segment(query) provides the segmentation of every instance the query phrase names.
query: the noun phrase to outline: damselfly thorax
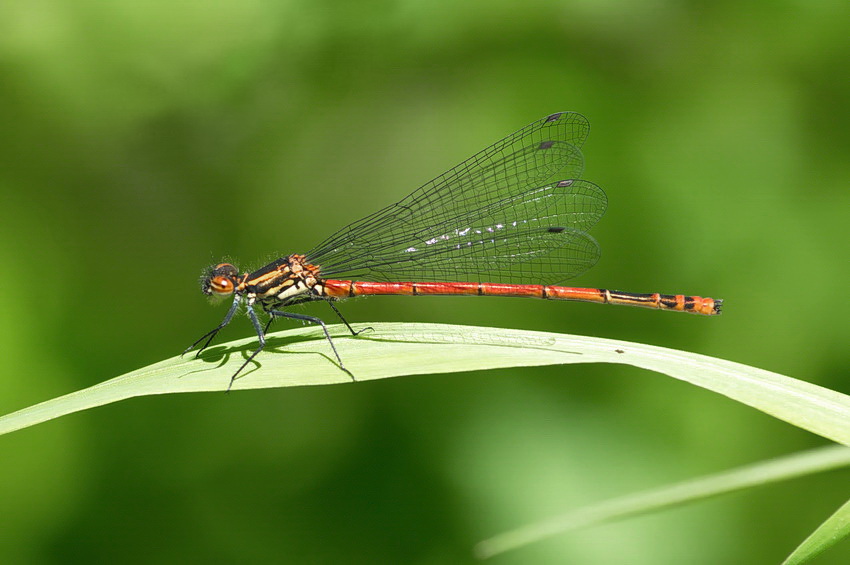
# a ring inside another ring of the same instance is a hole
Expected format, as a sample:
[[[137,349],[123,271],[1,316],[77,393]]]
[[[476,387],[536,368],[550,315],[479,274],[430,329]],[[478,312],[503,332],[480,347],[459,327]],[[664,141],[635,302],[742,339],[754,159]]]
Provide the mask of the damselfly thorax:
[[[299,298],[303,299],[305,294],[316,296],[321,292],[321,285],[317,290],[319,267],[305,263],[303,255],[292,255],[277,260],[256,271],[239,275],[236,267],[228,263],[219,264],[211,268],[202,283],[202,289],[205,294],[224,297],[233,294],[243,296],[249,306],[258,303],[266,307],[285,305]]]

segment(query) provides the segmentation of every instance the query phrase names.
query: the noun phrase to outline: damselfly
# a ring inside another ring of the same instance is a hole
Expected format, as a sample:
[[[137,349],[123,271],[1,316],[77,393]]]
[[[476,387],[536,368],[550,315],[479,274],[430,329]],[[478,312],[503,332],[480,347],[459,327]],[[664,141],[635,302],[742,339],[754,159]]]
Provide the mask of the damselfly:
[[[202,292],[215,297],[233,296],[233,303],[221,323],[190,346],[184,354],[201,344],[199,355],[243,304],[259,339],[259,344],[232,377],[230,383],[265,348],[267,327],[276,316],[318,324],[322,328],[341,369],[354,378],[344,366],[323,319],[285,310],[290,305],[325,299],[353,335],[358,335],[335,307],[334,300],[366,295],[465,295],[530,297],[627,305],[708,315],[719,314],[722,301],[698,296],[631,293],[604,289],[554,286],[558,282],[577,276],[593,266],[601,255],[598,243],[586,232],[604,215],[608,198],[600,187],[580,178],[583,170],[582,146],[589,132],[589,122],[581,114],[561,111],[530,124],[418,188],[402,200],[341,229],[305,255],[293,254],[276,260],[254,272],[242,274],[229,262],[212,266],[203,277]],[[264,328],[254,308],[259,307],[271,317]]]

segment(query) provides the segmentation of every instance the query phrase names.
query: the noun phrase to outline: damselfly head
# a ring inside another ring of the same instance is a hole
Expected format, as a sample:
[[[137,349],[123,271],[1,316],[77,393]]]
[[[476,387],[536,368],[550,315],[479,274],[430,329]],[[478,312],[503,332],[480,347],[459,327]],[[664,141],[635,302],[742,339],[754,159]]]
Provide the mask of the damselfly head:
[[[215,297],[223,297],[232,295],[238,283],[238,270],[232,264],[226,263],[221,263],[210,268],[202,280],[202,291],[207,295]]]

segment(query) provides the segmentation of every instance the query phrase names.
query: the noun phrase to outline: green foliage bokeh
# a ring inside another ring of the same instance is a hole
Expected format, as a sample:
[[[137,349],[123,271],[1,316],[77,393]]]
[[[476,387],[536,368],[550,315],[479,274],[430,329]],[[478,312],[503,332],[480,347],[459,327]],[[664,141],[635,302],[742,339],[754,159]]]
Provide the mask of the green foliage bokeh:
[[[249,270],[280,254],[303,252],[341,226],[393,201],[502,136],[555,110],[581,111],[591,120],[584,173],[610,196],[609,212],[593,232],[604,248],[601,262],[574,284],[636,291],[702,294],[726,299],[725,315],[712,319],[624,308],[492,298],[371,298],[341,304],[349,321],[435,321],[587,334],[691,350],[772,370],[846,392],[849,303],[842,298],[848,276],[850,107],[848,5],[838,2],[486,2],[72,2],[11,0],[0,5],[0,250],[6,299],[0,313],[0,407],[3,413],[86,386],[175,354],[219,321],[225,309],[209,307],[195,281],[206,264],[226,258]],[[819,445],[822,440],[724,398],[631,368],[582,365],[408,378],[354,385],[138,399],[90,411],[0,438],[1,562],[136,562],[471,563],[471,545],[490,534],[582,504]],[[777,563],[846,497],[847,473],[832,473],[555,539],[499,559],[506,563]],[[222,340],[251,335],[247,321],[239,317]],[[845,563],[850,550],[839,545],[820,562]],[[321,303],[302,311],[331,318]]]

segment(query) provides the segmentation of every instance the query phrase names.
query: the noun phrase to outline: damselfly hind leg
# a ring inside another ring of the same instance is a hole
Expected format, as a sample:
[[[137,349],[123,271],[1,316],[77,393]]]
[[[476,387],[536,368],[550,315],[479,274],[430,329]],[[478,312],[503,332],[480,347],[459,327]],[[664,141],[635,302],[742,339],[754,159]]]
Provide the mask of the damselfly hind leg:
[[[357,382],[355,376],[345,367],[332,339],[330,334],[324,321],[319,318],[311,316],[277,310],[269,310],[268,313],[274,317],[283,317],[300,320],[319,325],[322,329],[329,344],[336,358],[340,369],[347,373],[353,382]],[[345,322],[354,335],[358,334],[351,329],[352,328]]]
[[[355,331],[349,323],[333,303],[333,301],[327,298],[326,301],[333,310],[344,324],[352,335],[353,336],[357,336],[362,333],[368,330],[370,331],[374,331],[374,328],[370,327],[366,327]]]
[[[320,325],[329,343],[341,370],[348,374],[352,381],[356,382],[356,378],[344,365],[324,322],[320,318],[282,311],[272,310],[267,311],[272,318],[267,324],[264,330],[253,308],[249,306],[247,312],[258,336],[259,345],[232,376],[227,389],[228,393],[230,391],[234,382],[237,377],[253,360],[266,346],[266,340],[265,333],[274,317],[284,317],[309,322],[315,324]]]

